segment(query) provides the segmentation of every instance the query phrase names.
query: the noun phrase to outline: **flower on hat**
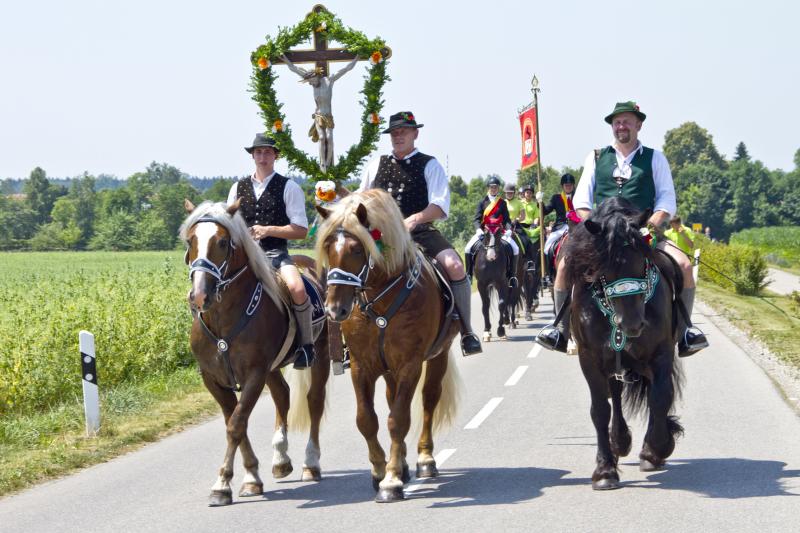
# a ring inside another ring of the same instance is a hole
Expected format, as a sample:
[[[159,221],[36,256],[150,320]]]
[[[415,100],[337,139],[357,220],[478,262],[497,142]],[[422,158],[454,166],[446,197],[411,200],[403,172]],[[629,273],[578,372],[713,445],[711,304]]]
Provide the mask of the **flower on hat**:
[[[639,105],[634,103],[634,107],[638,112],[640,109]]]
[[[380,122],[380,118],[378,114],[376,113],[371,113],[369,117],[369,121],[373,124],[378,125]]]
[[[283,129],[283,125],[282,120],[278,119],[276,120],[275,120],[271,129],[272,133],[276,133],[282,131]]]
[[[260,57],[257,63],[258,67],[260,70],[264,70],[270,67],[270,63],[267,58],[263,57]]]
[[[403,115],[404,119],[410,121],[414,121],[415,119],[412,113],[403,113]]]
[[[370,55],[370,59],[369,60],[372,65],[376,65],[384,60],[381,52],[379,51],[375,51]]]

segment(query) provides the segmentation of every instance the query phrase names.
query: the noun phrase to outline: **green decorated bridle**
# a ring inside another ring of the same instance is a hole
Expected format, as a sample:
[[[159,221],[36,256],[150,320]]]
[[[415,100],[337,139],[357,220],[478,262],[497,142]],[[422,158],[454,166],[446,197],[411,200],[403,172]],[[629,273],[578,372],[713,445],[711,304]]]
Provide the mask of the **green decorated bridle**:
[[[658,268],[648,259],[646,263],[644,278],[622,278],[608,284],[604,276],[599,277],[599,287],[595,286],[593,298],[598,307],[609,320],[611,327],[610,345],[617,352],[622,351],[625,347],[627,340],[626,336],[619,327],[616,320],[616,315],[611,304],[611,299],[640,294],[645,294],[645,304],[652,298],[660,278]]]

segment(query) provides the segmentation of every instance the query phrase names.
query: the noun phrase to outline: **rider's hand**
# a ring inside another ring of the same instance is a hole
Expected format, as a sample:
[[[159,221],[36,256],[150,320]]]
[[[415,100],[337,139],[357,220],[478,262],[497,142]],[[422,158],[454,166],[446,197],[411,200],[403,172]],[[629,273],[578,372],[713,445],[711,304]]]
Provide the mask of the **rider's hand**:
[[[407,229],[410,233],[419,223],[419,222],[417,214],[414,214],[404,219],[404,222]]]
[[[542,191],[538,191],[535,196],[537,202],[541,202],[543,199],[544,195]]]
[[[264,238],[269,236],[268,226],[255,225],[250,227],[250,233],[252,237],[256,240],[260,240]]]

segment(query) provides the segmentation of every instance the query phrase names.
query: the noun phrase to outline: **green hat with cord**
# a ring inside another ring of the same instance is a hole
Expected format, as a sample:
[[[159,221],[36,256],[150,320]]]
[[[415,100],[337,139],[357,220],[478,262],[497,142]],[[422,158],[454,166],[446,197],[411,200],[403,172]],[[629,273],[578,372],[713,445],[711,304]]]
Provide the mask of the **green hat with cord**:
[[[604,121],[611,125],[614,116],[626,112],[634,113],[642,122],[646,119],[646,115],[640,111],[639,105],[632,101],[627,101],[625,102],[620,102],[616,103],[615,107],[611,114],[607,115]]]

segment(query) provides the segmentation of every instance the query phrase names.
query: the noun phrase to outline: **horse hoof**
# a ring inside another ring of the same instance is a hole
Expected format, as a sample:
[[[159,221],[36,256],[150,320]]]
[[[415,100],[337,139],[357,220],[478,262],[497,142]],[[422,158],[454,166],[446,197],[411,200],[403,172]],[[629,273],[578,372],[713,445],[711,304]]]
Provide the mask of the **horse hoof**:
[[[527,321],[532,321],[532,315],[530,314],[526,314],[524,318]]]
[[[516,329],[517,326],[516,322],[512,322],[510,325],[511,330],[512,329]]]
[[[491,334],[486,332],[483,333],[482,340],[484,342],[490,342],[491,340]]]
[[[656,464],[646,459],[640,459],[640,471],[645,472],[650,472],[657,471],[662,469],[662,464]]]
[[[401,481],[405,484],[409,482],[411,478],[409,468],[407,464],[404,464],[401,475]]]
[[[375,501],[378,503],[387,503],[404,500],[404,495],[402,486],[398,486],[387,489],[379,489],[378,493],[376,496]]]
[[[226,506],[232,504],[232,492],[229,490],[213,490],[209,498],[209,507]]]
[[[618,479],[603,478],[592,482],[592,486],[593,490],[613,490],[621,488],[621,486]]]
[[[239,493],[239,497],[251,497],[258,496],[263,494],[263,484],[257,483],[243,483]]]
[[[315,467],[314,468],[304,467],[302,473],[301,480],[305,482],[308,481],[312,481],[317,482],[322,480],[321,473],[320,469]]]
[[[289,462],[277,465],[272,465],[272,474],[274,478],[279,479],[283,478],[289,475],[293,470],[292,464],[290,460]]]
[[[422,464],[418,463],[416,470],[416,478],[420,479],[425,478],[433,478],[438,477],[439,473],[437,467],[435,463]]]
[[[504,340],[506,339],[506,332],[504,328],[499,328],[497,331],[497,335],[499,339]]]

